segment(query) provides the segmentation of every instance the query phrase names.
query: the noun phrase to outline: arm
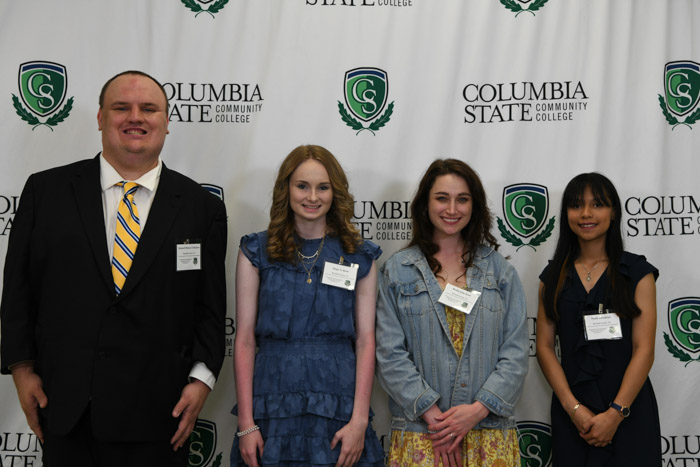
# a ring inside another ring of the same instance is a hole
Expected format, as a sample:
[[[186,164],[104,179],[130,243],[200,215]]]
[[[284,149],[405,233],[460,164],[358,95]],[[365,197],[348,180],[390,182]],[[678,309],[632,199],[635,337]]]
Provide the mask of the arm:
[[[529,364],[528,359],[529,341],[527,331],[527,310],[523,286],[514,268],[506,262],[504,274],[497,279],[503,303],[504,310],[503,321],[501,330],[502,340],[498,349],[498,359],[494,369],[487,378],[475,396],[475,401],[479,401],[491,412],[500,417],[511,417],[514,412],[515,405],[522,391]]]
[[[538,294],[539,298],[537,322],[536,347],[537,359],[543,374],[552,388],[561,405],[568,414],[572,415],[572,420],[579,432],[584,432],[583,424],[589,421],[593,414],[587,407],[580,405],[574,412],[574,408],[579,402],[572,392],[560,363],[554,352],[555,338],[555,323],[546,316],[543,300],[543,294],[544,284],[540,283]]]
[[[226,309],[225,259],[227,234],[225,205],[215,198],[211,198],[216,200],[217,205],[211,219],[211,225],[203,246],[202,272],[198,286],[195,316],[196,320],[193,345],[193,359],[201,364],[214,380],[221,367],[225,346],[225,335],[224,324]],[[173,418],[180,418],[177,430],[170,441],[175,450],[179,449],[188,439],[196,423],[197,418],[202,409],[211,390],[210,386],[203,380],[193,378],[183,389],[181,395],[172,412]]]
[[[642,312],[632,321],[632,356],[624,374],[622,382],[614,401],[610,401],[623,406],[631,406],[646,380],[654,360],[656,321],[656,292],[653,274],[649,273],[639,281],[635,290],[635,302]],[[588,433],[582,436],[590,445],[601,446],[610,443],[620,423],[624,420],[616,409],[611,408],[595,416],[584,425]]]
[[[255,426],[253,415],[253,386],[254,364],[256,349],[255,329],[258,307],[258,295],[260,283],[258,270],[240,250],[238,254],[236,273],[236,319],[237,327],[234,345],[234,368],[236,392],[236,396],[238,403],[238,425],[241,432]],[[252,467],[258,467],[258,454],[262,457],[264,445],[260,431],[255,431],[240,438],[239,443],[241,454],[246,464]]]
[[[2,296],[0,304],[0,357],[1,361],[0,374],[11,374],[11,366],[24,362],[32,362],[36,360],[35,326],[37,312],[32,295],[38,292],[31,288],[30,275],[31,239],[33,239],[35,203],[34,176],[30,176],[22,192],[18,209],[13,221],[8,243],[4,269]]]
[[[2,334],[0,340],[1,374],[11,374],[17,391],[20,404],[30,428],[41,442],[45,441],[39,422],[38,410],[47,406],[48,400],[44,391],[41,377],[34,372],[34,362],[36,358],[35,333],[36,311],[32,301],[32,291],[30,287],[29,267],[34,209],[34,175],[28,179],[21,195],[21,202],[14,218],[13,226],[10,235],[5,263],[4,283],[0,311],[0,330]]]
[[[375,323],[376,285],[377,275],[376,266],[373,261],[371,268],[368,274],[357,283],[355,310],[356,336],[355,346],[356,354],[356,379],[353,411],[350,422],[336,433],[331,443],[331,449],[334,449],[338,442],[341,442],[341,452],[336,466],[351,466],[359,460],[364,447],[364,436],[368,423],[371,393],[374,378],[375,360]]]
[[[410,355],[405,334],[399,316],[400,311],[397,302],[398,293],[392,284],[386,266],[379,273],[378,281],[379,297],[377,303],[376,355],[377,361],[377,376],[382,386],[394,402],[401,406],[407,419],[415,421],[440,399],[440,394],[430,387],[420,374]]]

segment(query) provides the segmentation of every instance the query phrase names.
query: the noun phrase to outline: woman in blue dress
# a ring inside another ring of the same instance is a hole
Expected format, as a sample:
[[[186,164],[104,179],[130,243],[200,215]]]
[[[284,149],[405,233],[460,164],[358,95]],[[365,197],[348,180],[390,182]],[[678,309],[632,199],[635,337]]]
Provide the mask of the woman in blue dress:
[[[353,201],[344,172],[332,154],[320,146],[300,146],[292,151],[282,163],[275,183],[268,231],[243,236],[238,255],[236,277],[236,308],[235,369],[238,427],[231,454],[231,466],[279,465],[382,466],[384,454],[370,421],[370,399],[374,375],[376,275],[375,259],[382,253],[372,242],[364,242],[352,223]]]
[[[661,465],[661,438],[657,403],[648,375],[653,363],[656,321],[656,302],[655,281],[659,271],[642,257],[623,250],[621,227],[622,208],[618,194],[610,180],[598,173],[585,173],[573,178],[564,190],[560,219],[560,235],[553,259],[541,275],[537,329],[537,359],[554,393],[551,406],[553,466],[585,467],[642,466],[657,467]],[[561,364],[555,353],[555,334],[560,338]]]

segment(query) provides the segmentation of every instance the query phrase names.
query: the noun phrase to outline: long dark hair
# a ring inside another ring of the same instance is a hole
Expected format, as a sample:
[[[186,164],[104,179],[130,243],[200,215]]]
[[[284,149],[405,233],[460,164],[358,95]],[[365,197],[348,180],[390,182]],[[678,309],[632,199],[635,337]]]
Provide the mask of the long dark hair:
[[[623,243],[621,229],[622,206],[619,196],[612,182],[602,174],[593,172],[577,175],[567,185],[563,194],[559,219],[560,231],[555,253],[544,281],[542,297],[546,315],[551,321],[558,321],[559,315],[556,305],[565,282],[570,267],[580,254],[580,246],[576,235],[569,227],[567,209],[581,203],[585,189],[590,188],[595,201],[605,206],[612,208],[611,221],[605,237],[605,250],[609,260],[607,270],[610,280],[613,307],[619,315],[630,319],[639,315],[641,311],[634,301],[634,295],[627,279],[619,272],[619,263],[623,253]]]
[[[495,238],[490,232],[492,224],[492,217],[487,204],[486,194],[478,174],[468,165],[461,160],[453,159],[437,159],[429,166],[421,180],[411,205],[412,225],[412,239],[408,246],[418,245],[425,257],[433,273],[437,275],[441,269],[441,265],[434,255],[440,250],[433,240],[434,226],[430,220],[428,210],[430,192],[438,176],[453,174],[462,178],[469,188],[472,199],[472,212],[470,221],[460,234],[465,244],[463,259],[466,268],[472,265],[474,252],[480,244],[487,243],[495,249],[499,248]]]

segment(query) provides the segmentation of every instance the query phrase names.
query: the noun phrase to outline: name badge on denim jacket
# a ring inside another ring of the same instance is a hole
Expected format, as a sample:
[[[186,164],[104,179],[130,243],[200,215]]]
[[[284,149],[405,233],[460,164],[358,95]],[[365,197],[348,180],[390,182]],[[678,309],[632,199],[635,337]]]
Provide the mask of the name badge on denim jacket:
[[[438,301],[442,304],[463,312],[469,314],[472,310],[481,293],[477,291],[469,289],[463,289],[448,283],[442,293]]]

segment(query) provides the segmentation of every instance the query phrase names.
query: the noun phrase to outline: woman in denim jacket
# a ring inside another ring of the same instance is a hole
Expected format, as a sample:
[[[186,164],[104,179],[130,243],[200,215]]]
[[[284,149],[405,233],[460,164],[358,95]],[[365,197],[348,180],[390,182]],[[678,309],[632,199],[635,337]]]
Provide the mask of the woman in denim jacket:
[[[516,270],[495,250],[498,245],[490,232],[491,218],[482,184],[477,174],[463,161],[448,159],[433,162],[422,179],[412,203],[413,238],[408,247],[392,255],[380,270],[377,315],[377,370],[379,381],[390,396],[392,424],[389,466],[439,466],[440,459],[445,466],[520,465],[517,435],[513,417],[514,407],[521,393],[528,366],[528,344],[525,295]]]

